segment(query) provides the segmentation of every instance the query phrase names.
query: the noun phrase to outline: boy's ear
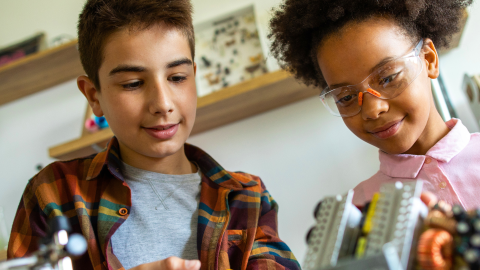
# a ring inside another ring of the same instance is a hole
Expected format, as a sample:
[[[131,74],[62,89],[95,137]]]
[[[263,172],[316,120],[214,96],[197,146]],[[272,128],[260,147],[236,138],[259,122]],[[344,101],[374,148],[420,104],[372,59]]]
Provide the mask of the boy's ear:
[[[91,107],[94,114],[98,117],[102,116],[104,115],[102,110],[100,104],[98,97],[100,93],[96,88],[93,82],[86,76],[82,75],[77,78],[77,85],[79,89],[83,94],[86,98],[88,102]]]
[[[438,54],[432,40],[428,38],[427,37],[424,41],[424,45],[423,50],[425,58],[427,74],[428,74],[429,78],[434,79],[436,79],[439,75],[439,61]]]
[[[194,75],[196,75],[197,66],[195,62],[194,63]]]

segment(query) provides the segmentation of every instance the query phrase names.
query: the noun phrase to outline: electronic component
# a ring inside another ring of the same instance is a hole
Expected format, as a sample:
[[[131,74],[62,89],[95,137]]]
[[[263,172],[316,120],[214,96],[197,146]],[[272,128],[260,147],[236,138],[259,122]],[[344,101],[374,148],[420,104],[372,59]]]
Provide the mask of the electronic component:
[[[353,254],[351,244],[352,239],[356,239],[359,230],[358,226],[361,219],[361,212],[352,203],[353,191],[349,191],[345,196],[338,195],[334,197],[329,197],[324,199],[317,213],[317,223],[311,232],[309,239],[309,249],[307,254],[307,258],[305,262],[305,269],[317,269],[336,264],[339,258]]]
[[[352,204],[353,190],[349,191],[345,196],[339,196],[325,198],[317,211],[317,223],[310,234],[308,241],[308,250],[304,266],[305,270],[334,269],[411,269],[416,248],[416,241],[419,237],[424,220],[429,210],[420,200],[420,196],[422,188],[422,181],[405,182],[387,183],[382,185],[379,192],[369,204],[366,214],[363,218],[361,212]]]

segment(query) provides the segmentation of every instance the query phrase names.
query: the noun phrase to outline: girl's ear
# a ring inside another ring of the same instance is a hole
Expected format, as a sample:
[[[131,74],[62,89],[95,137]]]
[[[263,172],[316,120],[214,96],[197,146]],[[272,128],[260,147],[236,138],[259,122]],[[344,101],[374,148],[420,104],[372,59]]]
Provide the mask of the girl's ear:
[[[77,79],[77,85],[80,91],[81,91],[88,101],[88,102],[91,107],[94,114],[98,117],[103,116],[103,113],[104,114],[99,101],[98,96],[100,93],[96,88],[93,82],[86,76],[79,76]]]
[[[432,79],[436,79],[439,75],[439,61],[438,54],[432,40],[428,38],[427,37],[424,41],[423,51],[425,59],[426,68],[428,76]]]

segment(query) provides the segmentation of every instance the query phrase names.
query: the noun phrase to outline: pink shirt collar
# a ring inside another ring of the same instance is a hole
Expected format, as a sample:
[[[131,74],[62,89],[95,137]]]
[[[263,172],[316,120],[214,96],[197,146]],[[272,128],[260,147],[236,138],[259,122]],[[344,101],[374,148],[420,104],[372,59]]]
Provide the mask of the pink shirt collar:
[[[427,156],[442,162],[448,162],[465,148],[470,140],[470,134],[466,127],[461,122],[459,119],[452,119],[445,123],[451,130],[448,134],[439,141],[424,155],[399,154],[395,155],[388,154],[380,150],[379,152],[380,166],[380,171],[386,175],[398,178],[416,178],[416,177],[420,171]]]

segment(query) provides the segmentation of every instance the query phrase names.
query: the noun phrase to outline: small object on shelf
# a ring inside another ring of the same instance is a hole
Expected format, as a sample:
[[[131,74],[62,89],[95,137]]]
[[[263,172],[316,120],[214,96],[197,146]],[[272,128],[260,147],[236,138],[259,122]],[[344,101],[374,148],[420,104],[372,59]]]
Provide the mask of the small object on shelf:
[[[262,75],[268,71],[265,61],[257,29],[253,5],[246,7],[195,26],[195,36],[197,47],[196,47],[198,58],[195,62],[204,62],[197,69],[197,93],[199,97],[204,96],[228,86],[240,83],[245,76],[252,78]],[[257,66],[254,71],[244,69],[253,65]],[[215,74],[219,76],[218,80],[214,77],[207,74]],[[212,62],[210,66],[205,60]]]
[[[102,129],[109,127],[108,123],[107,122],[107,121],[104,116],[100,116],[100,117],[95,116],[94,121],[95,119],[95,122],[101,130]]]
[[[99,126],[96,124],[94,119],[93,119],[90,118],[85,121],[85,128],[91,133],[93,133],[99,130]]]
[[[84,126],[86,130],[90,133],[94,133],[102,129],[108,128],[109,126],[104,116],[98,117],[93,114],[92,113],[91,117],[86,119],[85,122]]]
[[[0,49],[0,66],[2,66],[31,54],[38,52],[46,47],[45,37],[45,33],[39,33],[31,37],[17,43],[4,48]]]

